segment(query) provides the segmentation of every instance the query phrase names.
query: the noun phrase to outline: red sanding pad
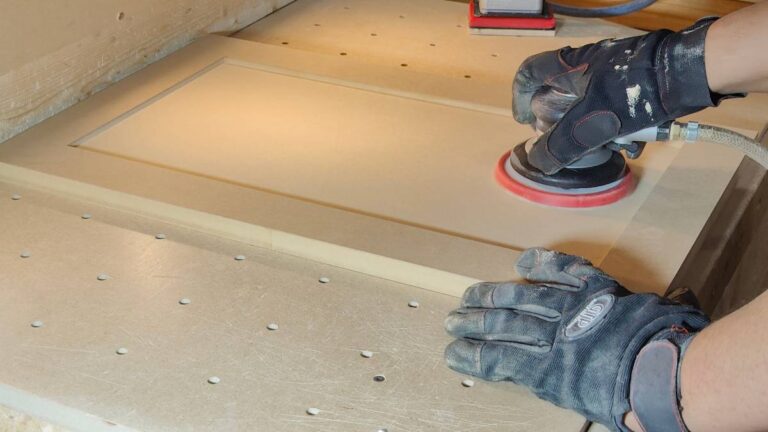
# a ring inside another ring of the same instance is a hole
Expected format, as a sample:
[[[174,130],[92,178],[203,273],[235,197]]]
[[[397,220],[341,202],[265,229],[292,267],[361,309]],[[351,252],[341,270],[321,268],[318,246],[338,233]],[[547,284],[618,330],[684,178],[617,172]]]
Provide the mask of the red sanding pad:
[[[586,208],[607,205],[617,201],[628,195],[634,189],[634,180],[628,166],[627,173],[618,185],[610,189],[600,192],[582,195],[568,195],[542,191],[522,184],[511,177],[506,171],[505,166],[511,152],[507,152],[501,158],[497,164],[495,171],[495,178],[503,187],[518,196],[530,201],[550,206],[573,208]]]

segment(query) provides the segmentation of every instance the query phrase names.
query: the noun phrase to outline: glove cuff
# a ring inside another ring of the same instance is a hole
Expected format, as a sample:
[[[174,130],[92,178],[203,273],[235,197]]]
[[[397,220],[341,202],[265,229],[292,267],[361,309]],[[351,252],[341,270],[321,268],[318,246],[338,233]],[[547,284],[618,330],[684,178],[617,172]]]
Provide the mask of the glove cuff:
[[[647,344],[637,355],[631,375],[629,402],[635,417],[640,424],[643,431],[650,432],[660,431],[681,432],[689,432],[683,420],[679,403],[679,370],[684,349],[693,336],[686,333],[677,335],[671,339],[655,340]]]
[[[701,19],[691,26],[679,32],[668,35],[662,42],[657,55],[656,63],[661,103],[666,112],[674,119],[700,110],[709,107],[717,106],[722,100],[735,97],[744,97],[746,94],[721,94],[710,91],[706,74],[705,55],[705,41],[709,27],[719,18],[713,17]]]

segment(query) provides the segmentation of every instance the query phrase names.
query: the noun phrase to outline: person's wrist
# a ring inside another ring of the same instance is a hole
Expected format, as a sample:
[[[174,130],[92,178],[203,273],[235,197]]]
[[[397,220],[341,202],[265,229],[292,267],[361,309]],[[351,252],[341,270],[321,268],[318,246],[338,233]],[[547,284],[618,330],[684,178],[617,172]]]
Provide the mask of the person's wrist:
[[[633,432],[642,432],[642,428],[637,420],[636,416],[635,416],[633,411],[628,411],[624,416],[623,421],[626,428]]]
[[[681,362],[679,374],[680,374],[679,385],[681,414],[683,419],[691,432],[705,429],[702,425],[702,406],[699,395],[701,390],[701,380],[694,377],[700,375],[701,365],[701,339],[697,337],[692,340],[687,346]]]

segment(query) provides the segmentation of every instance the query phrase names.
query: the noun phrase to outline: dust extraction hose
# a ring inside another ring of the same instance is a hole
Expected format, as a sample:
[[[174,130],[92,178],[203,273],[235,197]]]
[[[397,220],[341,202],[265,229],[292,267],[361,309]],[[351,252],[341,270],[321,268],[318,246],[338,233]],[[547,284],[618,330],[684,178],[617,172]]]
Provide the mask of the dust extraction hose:
[[[551,11],[558,14],[577,17],[589,17],[593,18],[600,17],[609,17],[629,14],[645,8],[652,4],[657,0],[631,0],[624,3],[603,7],[588,8],[566,5],[552,2],[548,2]]]
[[[686,123],[681,123],[675,122],[670,129],[670,140],[684,140],[690,142],[698,141],[714,143],[724,145],[738,150],[768,170],[768,144],[759,142],[733,131],[715,126],[705,125],[700,125],[694,122]]]

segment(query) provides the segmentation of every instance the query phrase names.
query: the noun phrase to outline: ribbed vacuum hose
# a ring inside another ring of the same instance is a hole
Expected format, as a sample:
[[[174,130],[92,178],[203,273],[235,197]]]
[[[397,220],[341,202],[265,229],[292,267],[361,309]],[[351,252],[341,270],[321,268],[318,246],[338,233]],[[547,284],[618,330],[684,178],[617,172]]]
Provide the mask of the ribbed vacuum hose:
[[[670,129],[670,138],[674,140],[678,139],[690,142],[697,141],[714,143],[724,145],[738,150],[768,170],[768,145],[759,142],[736,132],[723,128],[707,125],[700,125],[694,122],[688,123],[679,123],[675,122]]]

